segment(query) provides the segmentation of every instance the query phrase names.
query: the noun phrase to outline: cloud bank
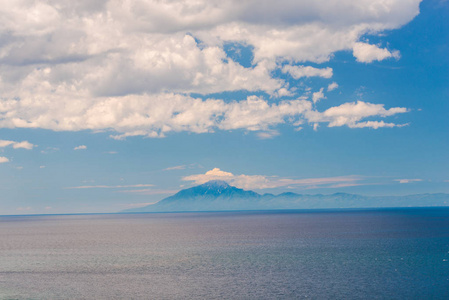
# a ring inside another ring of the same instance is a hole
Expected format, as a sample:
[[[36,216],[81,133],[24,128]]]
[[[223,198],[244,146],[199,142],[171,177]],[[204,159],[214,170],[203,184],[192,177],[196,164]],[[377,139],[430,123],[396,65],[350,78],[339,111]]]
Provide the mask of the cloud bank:
[[[27,141],[25,141],[19,142],[7,140],[0,140],[0,148],[5,148],[3,147],[11,146],[15,149],[25,149],[30,150],[37,146],[32,144]]]
[[[42,128],[58,131],[75,130],[114,131],[117,138],[136,135],[160,137],[169,132],[189,131],[197,133],[236,129],[274,133],[274,127],[292,117],[301,118],[312,123],[326,122],[330,127],[346,125],[352,128],[395,127],[395,124],[348,116],[347,121],[326,116],[326,112],[319,112],[311,108],[311,102],[325,97],[318,94],[313,100],[300,95],[288,100],[278,98],[295,95],[295,90],[283,79],[275,75],[277,71],[296,79],[307,77],[333,78],[333,69],[308,66],[329,61],[336,51],[351,51],[358,62],[366,63],[399,57],[399,51],[361,41],[363,36],[398,28],[412,20],[419,12],[419,1],[382,0],[338,1],[329,0],[277,1],[262,0],[232,1],[203,0],[193,1],[122,1],[114,0],[72,1],[21,1],[8,1],[0,10],[0,86],[2,93],[0,100],[0,128]],[[225,46],[231,42],[252,48],[253,57],[249,66],[244,66],[225,51]],[[245,90],[249,94],[264,93],[267,97],[251,96],[244,100],[226,101],[219,99],[217,93]],[[387,111],[403,112],[404,108],[392,108]],[[313,114],[315,122],[308,120]],[[199,94],[205,97],[196,97],[191,94]],[[369,117],[386,117],[381,114]]]
[[[316,188],[334,188],[358,185],[358,182],[364,179],[363,177],[354,175],[350,176],[344,176],[320,178],[297,179],[281,178],[272,176],[258,175],[244,175],[246,174],[235,175],[229,172],[223,171],[218,168],[215,168],[203,174],[196,174],[183,177],[182,180],[187,181],[191,181],[195,184],[202,184],[211,180],[223,180],[234,186],[245,189],[266,189],[284,187],[292,187],[305,189]]]

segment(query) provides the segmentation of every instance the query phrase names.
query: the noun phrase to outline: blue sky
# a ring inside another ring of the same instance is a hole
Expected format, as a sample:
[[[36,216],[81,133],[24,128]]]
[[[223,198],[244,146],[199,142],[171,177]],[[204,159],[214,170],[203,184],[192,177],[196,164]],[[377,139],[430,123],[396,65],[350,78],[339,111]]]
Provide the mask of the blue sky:
[[[230,1],[225,3],[210,1],[169,1],[99,1],[15,1],[1,10],[0,51],[0,214],[111,212],[155,202],[181,189],[213,179],[223,179],[233,185],[263,193],[297,192],[310,194],[344,192],[371,195],[401,195],[419,193],[449,192],[449,121],[449,48],[448,1],[273,1]]]

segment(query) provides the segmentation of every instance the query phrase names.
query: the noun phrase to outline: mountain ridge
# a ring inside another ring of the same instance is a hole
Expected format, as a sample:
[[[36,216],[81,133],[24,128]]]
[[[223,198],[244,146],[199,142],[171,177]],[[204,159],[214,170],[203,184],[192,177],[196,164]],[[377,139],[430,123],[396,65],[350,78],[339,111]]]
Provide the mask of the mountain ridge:
[[[403,196],[367,196],[345,193],[336,193],[327,195],[319,194],[314,195],[308,194],[299,194],[287,192],[276,195],[268,193],[262,194],[252,191],[248,191],[229,185],[226,181],[214,180],[190,188],[184,189],[171,196],[167,197],[156,203],[144,207],[129,209],[121,212],[160,212],[205,211],[242,210],[270,210],[283,209],[360,208],[401,207],[440,206],[449,206],[449,194],[439,193],[414,194]]]

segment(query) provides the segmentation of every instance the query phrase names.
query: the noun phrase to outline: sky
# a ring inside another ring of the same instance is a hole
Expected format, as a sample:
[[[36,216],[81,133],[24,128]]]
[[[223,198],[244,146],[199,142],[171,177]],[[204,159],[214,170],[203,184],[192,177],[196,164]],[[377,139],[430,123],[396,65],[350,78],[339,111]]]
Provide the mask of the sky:
[[[437,0],[282,0],[233,0],[147,1],[90,0],[70,1],[9,0],[0,9],[0,215],[17,214],[112,212],[154,203],[180,190],[211,180],[224,180],[232,185],[262,193],[295,192],[305,194],[330,194],[340,192],[368,195],[402,195],[422,193],[449,193],[449,24],[449,1]]]

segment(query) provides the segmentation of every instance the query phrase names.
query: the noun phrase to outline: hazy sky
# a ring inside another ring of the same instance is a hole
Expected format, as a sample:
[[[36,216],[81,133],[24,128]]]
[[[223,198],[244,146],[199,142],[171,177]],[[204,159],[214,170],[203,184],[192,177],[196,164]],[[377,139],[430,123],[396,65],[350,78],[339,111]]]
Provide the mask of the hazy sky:
[[[0,214],[88,212],[111,212],[155,202],[181,189],[213,179],[222,179],[238,187],[273,193],[288,191],[313,194],[342,192],[377,195],[449,192],[449,2],[441,0],[418,1],[390,0],[259,0],[121,1],[10,0],[0,8]]]

